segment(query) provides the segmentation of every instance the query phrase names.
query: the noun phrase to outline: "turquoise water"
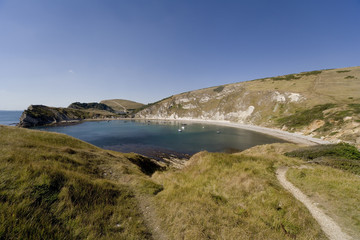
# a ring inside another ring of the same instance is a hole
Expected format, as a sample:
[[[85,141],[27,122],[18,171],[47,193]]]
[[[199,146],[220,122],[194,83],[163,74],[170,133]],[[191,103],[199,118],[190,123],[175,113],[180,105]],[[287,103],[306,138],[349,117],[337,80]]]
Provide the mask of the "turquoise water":
[[[116,120],[112,121],[85,122],[81,124],[68,126],[46,127],[41,127],[36,129],[54,132],[64,133],[103,148],[124,152],[134,152],[153,157],[159,155],[159,153],[169,153],[177,155],[182,154],[193,154],[200,151],[205,150],[212,152],[234,152],[246,149],[256,145],[280,142],[284,142],[283,140],[259,133],[235,128],[195,123],[186,123],[186,125],[176,121],[161,121],[127,120]],[[179,129],[183,130],[180,133]]]
[[[22,111],[4,111],[0,110],[0,125],[15,125],[19,123],[19,120],[22,113]]]

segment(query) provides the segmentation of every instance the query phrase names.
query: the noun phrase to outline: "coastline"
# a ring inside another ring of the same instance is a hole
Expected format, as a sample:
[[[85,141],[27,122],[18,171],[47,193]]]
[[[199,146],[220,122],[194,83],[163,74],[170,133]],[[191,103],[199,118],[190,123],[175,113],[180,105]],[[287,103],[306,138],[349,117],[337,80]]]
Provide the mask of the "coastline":
[[[222,120],[224,121],[218,120],[214,120],[192,119],[178,119],[156,118],[130,118],[133,120],[153,120],[170,121],[174,121],[194,123],[200,123],[214,125],[230,127],[242,129],[257,132],[275,137],[294,143],[300,144],[311,145],[327,144],[331,144],[332,142],[316,138],[310,136],[306,136],[299,133],[293,133],[277,129],[270,128],[253,125],[247,124],[238,123]]]
[[[233,122],[222,120],[215,120],[193,119],[187,119],[183,118],[179,119],[161,118],[121,118],[106,118],[88,119],[65,121],[61,122],[47,125],[45,126],[73,125],[80,124],[84,122],[99,121],[129,120],[156,121],[172,121],[194,123],[198,123],[221,126],[230,127],[252,131],[257,132],[275,137],[290,142],[300,144],[308,145],[331,144],[332,142],[309,136],[303,135],[300,133],[293,133],[277,129],[247,124]]]

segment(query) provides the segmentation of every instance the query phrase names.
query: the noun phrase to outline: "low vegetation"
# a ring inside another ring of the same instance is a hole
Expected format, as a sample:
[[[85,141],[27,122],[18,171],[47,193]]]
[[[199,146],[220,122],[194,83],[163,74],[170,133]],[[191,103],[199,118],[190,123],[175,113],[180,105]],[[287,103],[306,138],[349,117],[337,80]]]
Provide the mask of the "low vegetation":
[[[335,72],[339,73],[344,73],[352,71],[350,70],[340,70]]]
[[[169,96],[171,97],[164,98],[158,101],[144,105],[136,109],[133,113],[135,114],[145,109],[155,105],[159,103],[172,98],[174,96]]]
[[[68,108],[77,109],[90,109],[103,110],[111,112],[114,112],[114,110],[110,107],[102,103],[95,103],[97,102],[90,103],[86,103],[74,102],[68,106]]]
[[[360,154],[359,150],[355,147],[349,144],[345,143],[340,143],[338,144],[320,145],[308,147],[301,148],[294,151],[288,152],[284,155],[291,157],[297,157],[302,159],[306,161],[310,161],[318,164],[323,165],[329,166],[347,171],[356,174],[360,175]]]
[[[119,112],[124,112],[124,111],[128,112],[132,112],[139,108],[140,108],[145,105],[144,104],[128,100],[120,99],[112,99],[108,100],[104,100],[99,103],[104,104],[110,107],[116,111]]]
[[[214,87],[213,91],[218,93],[222,92],[225,87],[226,86],[220,86],[215,88]]]
[[[316,137],[320,137],[325,136],[330,137],[334,136],[337,137],[341,134],[341,139],[345,141],[350,141],[354,143],[359,136],[356,130],[354,131],[343,131],[347,128],[353,128],[357,127],[352,122],[359,122],[360,118],[360,104],[356,103],[348,104],[337,104],[329,103],[327,104],[317,105],[310,109],[299,110],[292,114],[284,117],[280,117],[275,120],[278,127],[283,128],[284,126],[290,131],[307,131],[306,128],[311,129],[311,133]]]
[[[343,143],[338,144],[322,145],[301,148],[285,153],[288,156],[300,158],[312,164],[309,168],[293,168],[288,171],[288,179],[309,196],[311,197],[313,201],[318,203],[319,207],[323,208],[327,214],[340,224],[341,228],[356,239],[360,236],[360,208],[357,201],[360,199],[360,153],[358,149],[349,144]]]
[[[285,80],[287,81],[299,79],[303,77],[304,76],[308,76],[317,75],[323,72],[321,71],[310,71],[308,72],[304,72],[297,74],[290,74],[282,76],[275,77],[269,78],[272,80],[276,81]]]
[[[42,132],[11,127],[0,126],[0,239],[149,239],[151,235],[145,225],[137,205],[135,185],[151,192],[150,186],[152,182],[134,165],[129,160],[132,156],[103,150],[79,140],[60,134]]]
[[[298,76],[297,74],[290,74],[286,75],[277,77],[272,77],[271,79],[275,81],[285,80],[288,81],[298,79],[302,78],[300,77],[302,76]]]
[[[280,125],[285,125],[290,128],[296,128],[306,126],[313,122],[315,120],[322,120],[325,118],[324,111],[331,108],[333,108],[337,105],[331,103],[327,103],[329,104],[317,105],[310,109],[300,110],[289,116],[279,118],[276,122]]]
[[[155,200],[163,227],[168,230],[169,239],[327,239],[306,209],[281,187],[276,178],[275,173],[276,168],[280,165],[297,164],[299,160],[292,160],[280,155],[280,158],[268,158],[264,156],[254,156],[247,153],[236,155],[221,153],[215,153],[201,152],[192,157],[185,168],[179,171],[168,171],[154,174],[152,178],[160,184],[164,186],[164,190],[156,195]],[[258,148],[253,152],[259,152]]]
[[[353,237],[353,239],[358,239],[360,235],[360,207],[357,200],[360,199],[360,180],[359,176],[343,170],[321,165],[311,165],[311,167],[300,169],[292,168],[288,170],[287,179],[312,199],[312,201],[325,211],[327,215],[328,215],[338,223],[343,230]]]
[[[305,207],[293,198],[277,181],[275,171],[280,166],[300,166],[304,161],[290,156],[302,156],[307,159],[327,156],[359,161],[359,156],[352,146],[345,144],[322,149],[317,148],[310,154],[304,149],[297,151],[303,153],[284,156],[283,152],[296,152],[297,146],[293,144],[275,144],[258,146],[240,153],[234,154],[201,152],[192,157],[182,170],[171,169],[166,171],[150,160],[136,154],[126,154],[103,150],[79,140],[64,135],[10,127],[0,126],[0,239],[54,239],[152,239],[152,233],[146,221],[156,222],[169,239],[327,239],[320,228]],[[359,219],[359,210],[354,199],[359,199],[358,177],[354,179],[352,173],[323,166],[314,166],[318,173],[314,174],[301,169],[291,170],[289,177],[297,185],[305,183],[309,194],[319,191],[319,196],[325,198],[323,205],[333,208],[339,204],[335,198],[339,192],[345,207],[337,212],[344,223],[355,224],[355,232]],[[154,213],[145,218],[143,207],[139,207],[141,200],[152,204]],[[316,190],[317,185],[308,183],[315,180],[328,186]],[[341,179],[341,183],[335,183],[335,178],[328,177],[330,173]],[[346,214],[350,214],[351,219],[346,219]]]

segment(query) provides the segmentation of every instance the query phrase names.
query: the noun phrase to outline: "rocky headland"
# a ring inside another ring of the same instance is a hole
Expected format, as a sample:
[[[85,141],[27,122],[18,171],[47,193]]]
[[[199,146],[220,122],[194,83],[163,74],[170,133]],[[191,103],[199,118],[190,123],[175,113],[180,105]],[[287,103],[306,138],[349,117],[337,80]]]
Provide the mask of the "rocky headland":
[[[73,124],[86,119],[96,119],[115,118],[120,116],[112,112],[104,110],[85,109],[63,108],[58,108],[50,107],[42,105],[31,105],[22,114],[18,126],[26,128],[38,126],[50,125],[61,124]]]

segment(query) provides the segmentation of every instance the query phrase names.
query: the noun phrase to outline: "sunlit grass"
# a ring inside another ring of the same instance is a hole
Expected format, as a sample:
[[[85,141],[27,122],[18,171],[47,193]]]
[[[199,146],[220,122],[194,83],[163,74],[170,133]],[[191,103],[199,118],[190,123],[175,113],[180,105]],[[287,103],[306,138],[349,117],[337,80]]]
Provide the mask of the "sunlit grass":
[[[360,179],[358,175],[355,175],[348,172],[324,166],[314,166],[309,169],[289,169],[287,177],[292,183],[303,191],[309,196],[331,217],[340,224],[341,227],[356,238],[360,236],[360,207],[358,202],[360,198]]]
[[[164,190],[155,197],[161,218],[163,226],[167,228],[171,239],[300,239],[326,239],[319,227],[305,208],[280,186],[275,175],[275,170],[278,165],[286,165],[286,156],[279,160],[245,154],[235,155],[203,152],[195,155],[184,169],[180,171],[171,171],[155,174],[152,178],[164,186]],[[295,161],[289,160],[290,165]]]
[[[103,178],[104,166],[111,164],[122,170],[123,175],[136,176],[141,176],[140,171],[121,154],[115,155],[91,145],[64,135],[0,126],[0,239],[145,239],[150,237],[149,233],[144,224],[137,206],[132,186],[125,182],[108,180]]]

